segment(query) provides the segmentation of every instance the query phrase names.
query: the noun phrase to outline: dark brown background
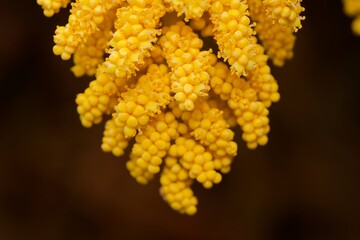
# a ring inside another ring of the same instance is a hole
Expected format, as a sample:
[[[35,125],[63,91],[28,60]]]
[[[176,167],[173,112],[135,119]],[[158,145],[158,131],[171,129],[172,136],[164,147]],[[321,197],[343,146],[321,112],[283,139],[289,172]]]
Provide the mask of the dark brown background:
[[[118,159],[99,150],[103,125],[88,129],[83,128],[79,122],[74,101],[76,94],[85,88],[89,79],[75,79],[69,70],[71,63],[62,61],[52,54],[52,35],[56,25],[65,23],[66,12],[51,19],[44,17],[35,0],[17,1],[7,0],[0,3],[0,163],[0,239],[6,240],[19,239],[252,239],[360,239],[360,156],[359,152],[360,68],[360,37],[353,36],[350,30],[351,20],[343,15],[341,1],[329,0],[304,1],[307,19],[298,35],[294,59],[282,68],[272,70],[279,81],[282,100],[271,108],[271,131],[269,144],[255,151],[247,150],[242,142],[231,172],[225,176],[222,183],[210,190],[194,187],[200,202],[198,214],[193,217],[182,216],[173,211],[163,202],[158,193],[159,184],[157,180],[146,186],[141,186],[132,179],[125,168],[125,159]]]

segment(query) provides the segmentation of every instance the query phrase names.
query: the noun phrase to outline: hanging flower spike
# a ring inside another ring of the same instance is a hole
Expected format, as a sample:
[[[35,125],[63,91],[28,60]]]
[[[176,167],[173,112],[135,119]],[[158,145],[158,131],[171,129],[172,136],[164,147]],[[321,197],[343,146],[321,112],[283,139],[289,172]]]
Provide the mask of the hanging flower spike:
[[[196,197],[195,197],[191,188],[192,181],[188,175],[188,171],[184,168],[178,163],[176,158],[170,157],[165,157],[165,166],[161,174],[160,181],[161,185],[160,189],[160,193],[165,201],[171,206],[171,208],[181,213],[184,213],[190,215],[194,215],[197,211],[197,207],[198,201]]]
[[[171,77],[172,82],[171,87],[172,90],[175,94],[174,99],[180,103],[179,107],[183,110],[193,111],[194,107],[194,103],[198,97],[203,97],[207,96],[207,93],[210,88],[208,83],[209,81],[209,76],[206,70],[209,66],[210,56],[210,51],[200,51],[203,45],[202,40],[193,32],[191,28],[182,22],[178,22],[177,24],[164,30],[164,34],[159,41],[165,55],[168,64],[172,70]]]
[[[254,149],[259,145],[265,145],[268,140],[267,135],[270,131],[269,120],[267,116],[269,112],[263,103],[258,101],[257,94],[255,90],[243,79],[231,73],[230,69],[222,62],[217,62],[210,74],[211,78],[210,82],[213,90],[221,99],[228,102],[229,107],[233,110],[237,120],[236,120],[243,132],[243,140],[246,142],[249,149]]]
[[[195,109],[191,112],[181,110],[178,105],[171,106],[173,113],[188,125],[190,131],[190,135],[196,140],[206,147],[207,150],[211,153],[214,160],[214,169],[219,170],[223,173],[228,173],[230,170],[230,165],[234,156],[237,154],[237,144],[233,141],[234,134],[225,120],[222,115],[222,111],[216,108],[211,108],[207,101],[200,99],[195,104]]]
[[[296,32],[302,28],[301,22],[306,18],[299,15],[306,9],[301,6],[302,0],[264,0],[263,3],[267,10],[268,17],[272,19],[274,22],[284,26],[289,27],[292,31]]]
[[[167,153],[170,146],[170,141],[176,139],[179,135],[177,129],[179,124],[175,117],[170,111],[166,113],[163,113],[157,116],[142,133],[137,135],[135,139],[136,142],[132,149],[130,159],[127,163],[127,167],[133,177],[141,184],[146,184],[152,179],[154,175],[160,172],[160,166],[162,163],[164,158]]]
[[[123,155],[125,150],[128,145],[128,139],[125,137],[124,132],[124,125],[120,122],[115,119],[110,119],[106,122],[105,127],[104,134],[101,147],[104,152],[112,152],[114,156],[115,156],[119,157]]]
[[[257,52],[255,48],[255,43],[252,37],[255,33],[252,28],[251,22],[249,17],[248,6],[244,0],[234,0],[230,1],[214,0],[210,9],[210,18],[214,26],[214,37],[216,40],[220,51],[218,55],[228,61],[231,66],[232,71],[236,73],[238,76],[247,75],[247,73],[255,70],[258,64],[257,60],[262,60],[257,58]]]
[[[283,66],[285,61],[291,59],[293,56],[293,49],[296,38],[292,30],[291,29],[276,22],[269,18],[267,14],[267,8],[263,5],[263,1],[259,0],[248,0],[250,11],[250,16],[256,23],[255,30],[259,39],[264,47],[266,53],[272,61],[274,65],[279,66]]]
[[[69,4],[71,0],[37,0],[37,4],[41,6],[43,8],[43,12],[46,17],[52,17],[54,14],[59,12],[60,10],[60,8],[66,8],[68,4]]]
[[[116,17],[116,9],[111,9],[108,14],[104,16],[104,21],[100,24],[98,29],[91,35],[89,37],[85,43],[81,45],[75,50],[73,60],[75,65],[70,69],[76,77],[80,77],[85,74],[89,76],[95,75],[98,66],[104,62],[104,56],[108,41],[111,39],[114,26],[114,21]]]
[[[254,73],[249,76],[248,81],[251,87],[256,91],[258,98],[266,107],[270,107],[272,103],[276,103],[280,100],[279,87],[277,82],[273,75],[272,75],[270,71],[270,67],[267,65],[262,65],[264,66],[259,66],[258,70]]]
[[[53,48],[54,55],[60,55],[63,60],[69,60],[71,56],[81,44],[85,44],[89,37],[97,30],[99,25],[104,21],[105,17],[113,7],[117,7],[118,5],[116,1],[110,0],[78,0],[74,3],[72,3],[72,8],[70,11],[69,22],[64,26],[58,26],[55,32],[54,41],[55,44]]]
[[[153,43],[157,40],[156,36],[160,34],[160,30],[155,28],[159,25],[160,18],[167,12],[161,0],[155,1],[150,0],[144,1],[129,1],[129,6],[117,9],[117,20],[115,24],[116,31],[109,43],[111,47],[108,52],[109,56],[104,63],[107,67],[107,72],[115,74],[118,78],[131,77],[144,63],[144,58],[150,56],[150,52],[153,48]]]
[[[124,133],[127,139],[133,137],[140,131],[146,127],[149,122],[151,117],[153,117],[157,114],[161,113],[161,109],[165,107],[170,101],[170,80],[168,72],[168,68],[164,65],[151,65],[148,69],[147,74],[140,77],[135,87],[122,94],[118,104],[114,108],[115,112],[113,117],[117,119],[124,124]]]
[[[188,171],[189,178],[195,179],[200,183],[206,188],[211,188],[214,184],[218,184],[222,179],[221,174],[215,171],[213,158],[211,153],[206,150],[203,145],[198,143],[190,136],[186,137],[181,137],[177,138],[175,144],[172,145],[169,151],[169,156],[180,159],[179,160],[180,165]]]
[[[84,93],[78,94],[76,98],[76,102],[78,106],[77,111],[79,114],[81,122],[84,127],[90,127],[94,124],[97,124],[101,122],[104,114],[110,114],[113,112],[113,108],[116,106],[118,99],[124,91],[136,81],[137,81],[137,77],[132,77],[129,81],[125,78],[118,78],[113,74],[106,74],[104,71],[105,66],[100,65],[97,70],[96,79],[90,82],[89,86]]]

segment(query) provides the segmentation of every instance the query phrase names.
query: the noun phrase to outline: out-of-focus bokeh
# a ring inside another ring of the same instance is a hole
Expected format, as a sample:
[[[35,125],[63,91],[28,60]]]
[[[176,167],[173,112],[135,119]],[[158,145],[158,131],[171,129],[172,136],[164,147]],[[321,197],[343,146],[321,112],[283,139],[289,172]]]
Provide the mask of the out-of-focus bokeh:
[[[69,70],[71,62],[64,62],[52,53],[52,36],[56,26],[66,24],[68,9],[52,18],[45,18],[35,0],[0,2],[0,236],[1,240],[36,239],[240,239],[246,240],[360,239],[360,38],[351,34],[351,19],[343,14],[341,0],[304,0],[306,20],[298,34],[294,58],[282,68],[272,68],[280,84],[281,101],[271,107],[271,124],[270,143],[253,151],[246,149],[238,133],[239,151],[231,172],[223,177],[223,182],[207,191],[198,185],[194,189],[200,201],[198,212],[194,217],[183,216],[171,210],[158,194],[158,178],[147,186],[138,185],[125,168],[125,158],[117,158],[100,150],[103,124],[89,129],[82,128],[76,112],[74,97],[88,85],[89,78],[76,79]]]

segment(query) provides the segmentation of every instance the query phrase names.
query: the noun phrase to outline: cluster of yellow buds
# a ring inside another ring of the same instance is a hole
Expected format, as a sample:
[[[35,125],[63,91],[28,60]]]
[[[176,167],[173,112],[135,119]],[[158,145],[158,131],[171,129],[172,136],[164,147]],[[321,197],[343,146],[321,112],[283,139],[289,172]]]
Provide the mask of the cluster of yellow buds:
[[[279,88],[268,64],[269,59],[279,67],[292,57],[296,31],[301,28],[302,14],[301,0],[119,0],[77,0],[72,3],[68,23],[64,26],[58,26],[55,32],[53,52],[64,60],[73,59],[74,65],[71,70],[77,78],[86,75],[94,77],[85,91],[76,97],[77,109],[83,126],[90,127],[107,119],[101,149],[118,157],[124,155],[126,147],[132,147],[126,166],[138,183],[146,184],[160,173],[160,195],[176,211],[190,215],[196,213],[198,201],[191,188],[193,183],[197,182],[207,189],[221,182],[222,176],[230,171],[232,162],[237,153],[238,144],[234,140],[233,127],[240,126],[242,137],[250,150],[268,143],[269,123],[269,107],[280,99]],[[69,4],[70,0],[36,0],[42,6],[45,16],[49,17]]]
[[[352,23],[352,30],[354,33],[355,34],[360,36],[360,1],[358,0],[343,0],[344,11],[348,16],[353,17],[354,17],[354,19]]]

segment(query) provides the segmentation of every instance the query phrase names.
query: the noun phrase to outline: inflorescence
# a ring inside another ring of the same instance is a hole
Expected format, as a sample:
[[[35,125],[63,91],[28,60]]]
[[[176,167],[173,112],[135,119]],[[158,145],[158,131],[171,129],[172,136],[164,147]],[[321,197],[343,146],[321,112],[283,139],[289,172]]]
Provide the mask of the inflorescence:
[[[176,211],[190,215],[196,213],[198,201],[190,187],[196,181],[208,189],[222,181],[222,174],[228,173],[238,146],[234,139],[233,127],[240,126],[243,139],[250,150],[268,143],[269,123],[269,107],[280,99],[277,82],[271,71],[268,60],[277,66],[282,66],[286,60],[292,58],[296,32],[301,28],[303,7],[300,0],[115,0],[77,0],[72,3],[68,23],[64,26],[58,26],[55,31],[53,52],[64,60],[73,59],[74,65],[71,69],[75,76],[94,76],[87,89],[76,97],[77,109],[83,126],[88,127],[101,122],[105,115],[110,115],[106,122],[101,149],[118,157],[124,155],[126,147],[132,147],[126,167],[138,183],[146,184],[160,172],[160,195]],[[42,6],[45,16],[50,17],[69,4],[71,0],[36,0]]]

